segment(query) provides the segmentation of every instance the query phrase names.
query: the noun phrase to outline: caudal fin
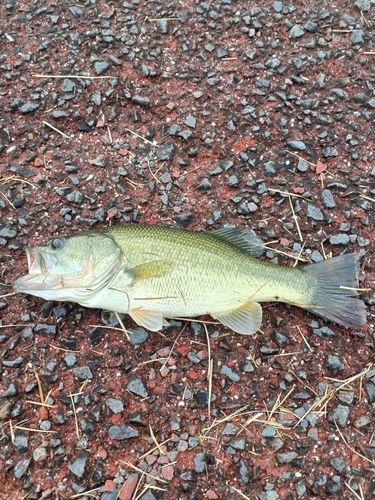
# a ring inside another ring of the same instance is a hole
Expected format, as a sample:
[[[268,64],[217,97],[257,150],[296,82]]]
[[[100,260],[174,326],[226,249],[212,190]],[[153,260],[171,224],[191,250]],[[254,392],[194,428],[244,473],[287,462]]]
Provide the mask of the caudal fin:
[[[366,308],[364,302],[356,297],[359,293],[354,289],[358,286],[359,260],[359,254],[345,254],[318,263],[305,266],[304,269],[310,276],[309,282],[314,283],[313,290],[310,300],[315,307],[307,308],[310,311],[325,318],[347,327],[358,328],[366,325]]]

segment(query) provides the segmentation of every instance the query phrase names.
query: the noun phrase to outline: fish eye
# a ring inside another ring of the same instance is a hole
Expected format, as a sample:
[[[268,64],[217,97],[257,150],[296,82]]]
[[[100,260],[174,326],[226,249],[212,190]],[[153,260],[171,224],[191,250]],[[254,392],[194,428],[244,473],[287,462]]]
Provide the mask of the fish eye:
[[[56,239],[52,239],[50,245],[53,250],[58,250],[62,249],[65,245],[66,241],[65,238],[54,238]]]

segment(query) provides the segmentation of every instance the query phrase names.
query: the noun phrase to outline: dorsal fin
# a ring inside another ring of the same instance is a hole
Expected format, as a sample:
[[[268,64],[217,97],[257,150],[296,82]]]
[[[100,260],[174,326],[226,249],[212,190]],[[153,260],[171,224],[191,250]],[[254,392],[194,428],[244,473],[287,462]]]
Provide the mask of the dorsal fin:
[[[234,228],[223,228],[213,231],[209,232],[215,237],[231,244],[246,254],[254,257],[258,257],[264,253],[265,251],[262,240],[252,231],[247,231]]]

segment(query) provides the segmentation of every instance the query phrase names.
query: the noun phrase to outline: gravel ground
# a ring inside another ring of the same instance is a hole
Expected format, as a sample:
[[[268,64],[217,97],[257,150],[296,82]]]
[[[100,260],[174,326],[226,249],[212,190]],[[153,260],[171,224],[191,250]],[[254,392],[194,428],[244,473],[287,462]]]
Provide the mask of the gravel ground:
[[[165,3],[152,0],[60,2],[5,0],[0,7],[0,153],[0,206],[1,319],[0,444],[0,499],[204,499],[369,499],[375,497],[374,243],[375,163],[375,55],[374,0],[324,2],[227,0]],[[11,282],[26,271],[25,245],[36,244],[51,236],[110,224],[159,222],[194,229],[216,229],[225,225],[254,229],[271,248],[263,258],[291,266],[295,255],[312,262],[348,251],[363,252],[360,280],[369,320],[362,330],[350,331],[283,304],[264,307],[263,332],[249,337],[237,335],[221,326],[203,323],[174,321],[160,334],[151,334],[122,318],[132,334],[128,342],[114,315],[68,303],[50,303],[24,295],[7,296]]]

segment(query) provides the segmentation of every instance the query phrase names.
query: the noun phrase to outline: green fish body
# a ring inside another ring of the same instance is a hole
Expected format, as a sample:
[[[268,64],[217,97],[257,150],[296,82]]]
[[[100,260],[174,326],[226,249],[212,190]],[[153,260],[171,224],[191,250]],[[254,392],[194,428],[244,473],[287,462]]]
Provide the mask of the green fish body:
[[[358,254],[346,254],[315,264],[294,268],[273,265],[257,258],[260,242],[251,232],[229,229],[207,232],[197,232],[157,226],[128,225],[91,230],[62,238],[55,238],[40,246],[26,249],[29,267],[29,274],[16,280],[13,285],[14,290],[53,300],[76,302],[87,307],[100,308],[128,314],[139,324],[152,331],[159,331],[165,323],[165,318],[202,316],[207,314],[238,333],[251,334],[260,328],[262,317],[260,302],[279,301],[299,306],[347,327],[362,327],[366,321],[365,303],[355,297],[359,267]]]

